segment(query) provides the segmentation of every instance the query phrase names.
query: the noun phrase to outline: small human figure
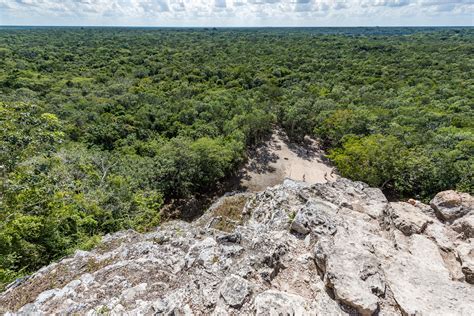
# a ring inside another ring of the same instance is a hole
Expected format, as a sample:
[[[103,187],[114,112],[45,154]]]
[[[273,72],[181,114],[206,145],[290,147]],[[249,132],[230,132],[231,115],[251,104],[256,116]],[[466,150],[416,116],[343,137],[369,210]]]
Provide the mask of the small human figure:
[[[303,174],[303,182],[305,182],[305,174]]]

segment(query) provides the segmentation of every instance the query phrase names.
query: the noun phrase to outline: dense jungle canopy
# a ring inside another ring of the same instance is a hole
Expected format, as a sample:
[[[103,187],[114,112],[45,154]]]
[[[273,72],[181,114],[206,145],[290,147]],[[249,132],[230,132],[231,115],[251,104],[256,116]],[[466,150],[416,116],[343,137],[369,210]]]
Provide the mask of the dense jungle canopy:
[[[295,143],[309,135],[319,138],[341,175],[379,187],[397,198],[430,199],[438,190],[453,189],[474,193],[474,28],[204,29],[102,28],[24,28],[2,27],[0,33],[0,286],[80,248],[91,248],[103,234],[127,228],[147,230],[161,223],[163,206],[173,200],[207,194],[236,172],[245,160],[247,149],[263,140],[276,125],[282,127]]]

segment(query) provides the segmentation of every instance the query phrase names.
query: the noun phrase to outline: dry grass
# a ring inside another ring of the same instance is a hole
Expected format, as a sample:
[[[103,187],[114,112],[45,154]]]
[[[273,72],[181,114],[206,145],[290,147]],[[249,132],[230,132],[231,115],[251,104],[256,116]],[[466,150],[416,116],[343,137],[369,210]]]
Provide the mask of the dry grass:
[[[23,306],[34,301],[41,292],[56,288],[61,288],[73,280],[77,279],[81,275],[85,273],[92,273],[99,270],[108,265],[111,264],[112,258],[98,262],[95,258],[88,258],[80,268],[73,269],[65,264],[58,264],[53,271],[48,272],[44,275],[34,277],[28,280],[22,285],[14,289],[5,297],[0,299],[0,306],[5,309],[11,311],[16,311]]]
[[[224,198],[213,210],[214,217],[218,219],[213,225],[213,228],[226,232],[230,232],[234,230],[236,226],[242,224],[242,212],[246,203],[248,198],[243,195],[236,195]]]

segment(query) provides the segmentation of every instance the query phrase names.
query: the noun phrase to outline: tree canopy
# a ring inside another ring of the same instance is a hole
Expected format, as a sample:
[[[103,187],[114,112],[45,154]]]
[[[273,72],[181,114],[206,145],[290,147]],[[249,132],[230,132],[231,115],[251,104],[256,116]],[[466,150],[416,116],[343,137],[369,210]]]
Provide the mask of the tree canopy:
[[[246,149],[258,143],[277,125],[282,126],[293,141],[301,141],[306,134],[319,138],[341,175],[382,188],[398,198],[412,197],[427,200],[440,190],[455,189],[473,193],[474,187],[474,32],[471,28],[216,29],[64,28],[0,28],[0,286],[80,248],[92,247],[101,235],[127,228],[147,230],[161,223],[163,205],[174,199],[185,199],[212,191],[228,176],[236,172],[245,159]]]

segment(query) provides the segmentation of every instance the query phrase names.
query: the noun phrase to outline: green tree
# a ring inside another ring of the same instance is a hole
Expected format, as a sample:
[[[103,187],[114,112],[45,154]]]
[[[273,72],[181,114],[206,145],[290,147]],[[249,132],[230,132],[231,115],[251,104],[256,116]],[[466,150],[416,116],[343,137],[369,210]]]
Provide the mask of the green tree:
[[[399,160],[403,155],[405,149],[399,140],[392,136],[384,136],[380,134],[376,134],[363,137],[350,137],[344,141],[342,148],[338,149],[332,150],[329,157],[333,160],[338,169],[343,176],[349,176],[356,180],[363,181],[373,186],[384,188],[394,180],[393,177],[395,173],[395,162]]]

